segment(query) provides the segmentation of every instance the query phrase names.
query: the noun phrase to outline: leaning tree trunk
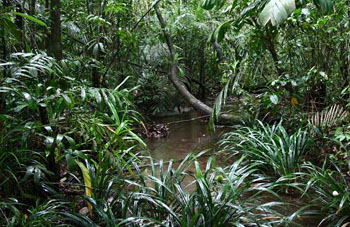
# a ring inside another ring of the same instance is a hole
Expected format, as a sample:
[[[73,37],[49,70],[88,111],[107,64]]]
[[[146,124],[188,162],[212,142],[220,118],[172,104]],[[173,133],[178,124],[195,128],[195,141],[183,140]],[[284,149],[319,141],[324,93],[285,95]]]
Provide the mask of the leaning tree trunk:
[[[180,94],[185,98],[185,100],[189,102],[192,107],[198,111],[209,115],[212,113],[213,109],[201,101],[199,100],[187,90],[183,82],[179,79],[178,74],[178,66],[177,61],[175,58],[175,50],[170,34],[167,32],[166,27],[166,22],[165,22],[157,5],[155,5],[154,8],[158,19],[162,28],[163,33],[170,53],[170,55],[172,62],[171,69],[169,77],[171,81]],[[226,114],[221,114],[219,119],[225,120],[229,120],[235,122],[240,122],[236,117],[235,119],[232,115]]]

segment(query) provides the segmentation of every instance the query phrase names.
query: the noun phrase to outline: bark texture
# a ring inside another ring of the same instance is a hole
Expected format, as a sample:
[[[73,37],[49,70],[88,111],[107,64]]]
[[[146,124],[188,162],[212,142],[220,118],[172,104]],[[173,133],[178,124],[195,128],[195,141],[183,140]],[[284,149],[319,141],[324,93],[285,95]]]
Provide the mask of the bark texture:
[[[48,43],[48,49],[49,53],[53,55],[57,60],[61,60],[63,57],[62,49],[61,36],[61,14],[60,10],[61,10],[60,0],[51,0],[50,11],[51,21],[52,19],[51,26],[51,31],[47,41]]]

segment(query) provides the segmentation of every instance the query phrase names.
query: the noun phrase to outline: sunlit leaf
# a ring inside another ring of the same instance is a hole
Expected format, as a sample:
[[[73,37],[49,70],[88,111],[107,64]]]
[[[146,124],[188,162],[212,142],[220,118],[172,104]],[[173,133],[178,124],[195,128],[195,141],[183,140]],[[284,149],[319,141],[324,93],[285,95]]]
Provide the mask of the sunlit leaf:
[[[11,12],[11,14],[17,15],[23,17],[36,23],[41,26],[47,27],[46,23],[45,23],[42,21],[34,17],[27,14],[22,13],[18,12]]]
[[[270,100],[273,104],[277,105],[275,104],[278,104],[278,96],[274,94],[272,95],[270,95]]]
[[[85,187],[85,192],[86,196],[91,197],[92,195],[92,187],[91,180],[90,176],[89,171],[84,164],[78,161],[76,161],[81,170],[83,174],[84,183]],[[92,216],[92,206],[89,202],[88,204],[88,208],[90,216],[91,218]]]
[[[259,20],[262,26],[266,26],[270,21],[273,26],[277,26],[279,25],[286,19],[287,19],[290,14],[293,13],[296,8],[295,4],[295,0],[270,0],[259,15]]]

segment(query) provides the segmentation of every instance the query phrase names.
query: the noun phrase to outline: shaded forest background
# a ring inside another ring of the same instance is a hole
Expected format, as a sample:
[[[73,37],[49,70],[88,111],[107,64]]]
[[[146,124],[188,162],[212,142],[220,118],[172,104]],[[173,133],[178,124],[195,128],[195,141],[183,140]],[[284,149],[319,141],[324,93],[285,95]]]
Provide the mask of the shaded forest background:
[[[348,226],[350,222],[349,148],[350,128],[348,116],[350,84],[350,59],[349,46],[350,0],[317,0],[311,1],[277,0],[207,0],[179,1],[85,0],[1,0],[0,27],[0,223],[11,226],[143,226],[147,225],[172,226],[305,226],[307,222],[322,226]],[[231,128],[219,138],[215,151],[190,154],[180,164],[172,161],[156,163],[148,154],[142,131],[150,129],[150,117],[177,113],[189,107],[208,117],[208,127],[215,132],[215,124],[224,124]],[[182,183],[186,176],[191,176],[196,189],[191,192]],[[210,153],[205,168],[198,162],[199,158]],[[195,166],[195,172],[189,171],[190,166]]]

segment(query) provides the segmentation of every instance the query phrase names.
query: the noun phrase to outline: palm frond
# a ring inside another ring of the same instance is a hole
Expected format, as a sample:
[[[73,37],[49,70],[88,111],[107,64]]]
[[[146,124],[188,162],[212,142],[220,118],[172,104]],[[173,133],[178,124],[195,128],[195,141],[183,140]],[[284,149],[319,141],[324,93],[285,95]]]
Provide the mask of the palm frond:
[[[341,105],[335,104],[321,111],[319,111],[309,116],[309,122],[314,126],[322,129],[326,128],[330,128],[336,126],[348,116],[348,111],[344,109]]]

